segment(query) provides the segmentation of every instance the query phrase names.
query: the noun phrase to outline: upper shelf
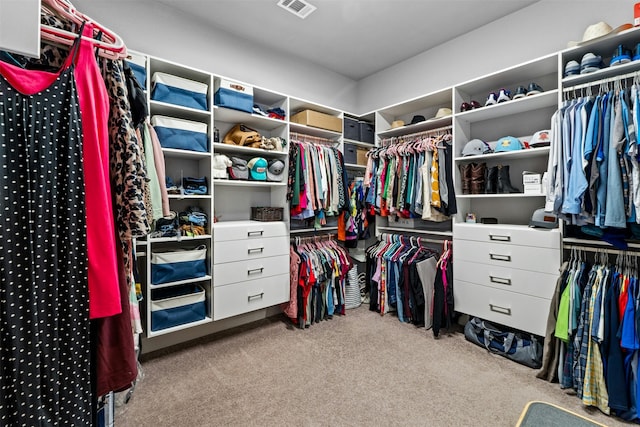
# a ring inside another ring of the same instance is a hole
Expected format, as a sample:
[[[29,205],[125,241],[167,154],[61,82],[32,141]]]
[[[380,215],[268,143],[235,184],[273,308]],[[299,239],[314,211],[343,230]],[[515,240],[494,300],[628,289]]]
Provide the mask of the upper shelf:
[[[150,109],[151,115],[161,115],[209,123],[211,116],[211,111],[198,110],[193,108],[152,100],[150,100]]]
[[[296,123],[290,122],[290,131],[296,133],[319,137],[337,141],[342,137],[342,133],[318,128],[304,125]]]
[[[214,108],[214,120],[217,121],[233,123],[235,124],[242,123],[248,126],[264,130],[272,130],[286,125],[285,121],[247,112],[216,106]]]
[[[562,80],[562,86],[565,88],[579,85],[584,83],[595,82],[615,76],[623,74],[636,72],[640,70],[640,59],[623,64],[611,67],[611,66],[595,71],[591,73],[572,76],[567,77]]]
[[[226,153],[230,153],[242,155],[242,154],[264,156],[270,157],[268,156],[286,157],[288,153],[287,151],[283,151],[267,150],[259,148],[246,147],[222,143],[214,143],[213,146],[215,152]]]
[[[535,110],[547,107],[557,106],[558,98],[558,90],[554,89],[539,94],[484,107],[459,113],[456,113],[456,120],[462,120],[469,123],[474,123],[492,119],[501,118],[507,116]]]
[[[551,147],[542,147],[538,148],[534,148],[512,151],[510,151],[471,156],[459,157],[453,158],[457,162],[473,162],[481,160],[487,161],[486,160],[503,158],[516,159],[521,158],[544,157],[548,156]]]
[[[452,117],[450,116],[441,118],[423,121],[415,124],[411,124],[383,131],[378,133],[379,138],[385,138],[413,134],[426,131],[437,129],[444,127],[451,126],[452,122]]]

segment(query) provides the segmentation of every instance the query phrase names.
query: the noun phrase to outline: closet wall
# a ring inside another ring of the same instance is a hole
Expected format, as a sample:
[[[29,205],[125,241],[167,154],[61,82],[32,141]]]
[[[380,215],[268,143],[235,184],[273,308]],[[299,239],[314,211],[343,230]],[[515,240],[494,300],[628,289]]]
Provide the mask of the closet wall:
[[[113,1],[76,0],[72,2],[78,10],[102,22],[123,38],[128,48],[188,66],[204,70],[298,98],[346,111],[353,111],[356,94],[356,82],[321,66],[260,47],[186,16],[172,8],[154,0],[118,1],[115,8]],[[264,26],[246,30],[269,33],[269,23],[265,22]]]
[[[359,81],[357,89],[358,97],[354,111],[359,112],[371,111],[428,93],[513,66],[566,48],[569,40],[578,41],[582,39],[584,30],[590,25],[602,20],[615,28],[623,23],[633,23],[633,6],[637,0],[600,0],[594,1],[542,0],[530,6],[402,62]],[[476,100],[483,104],[486,98]]]

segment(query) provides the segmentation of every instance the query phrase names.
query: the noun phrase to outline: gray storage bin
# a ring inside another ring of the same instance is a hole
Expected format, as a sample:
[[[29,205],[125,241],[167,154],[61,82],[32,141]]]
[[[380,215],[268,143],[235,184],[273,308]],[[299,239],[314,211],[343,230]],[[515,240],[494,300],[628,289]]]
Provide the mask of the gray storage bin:
[[[359,121],[359,127],[360,141],[373,144],[374,142],[374,134],[375,132],[374,127],[371,123],[363,121]]]
[[[359,123],[357,120],[347,117],[345,117],[343,121],[344,125],[343,135],[344,139],[348,139],[358,141],[360,141],[360,128]]]

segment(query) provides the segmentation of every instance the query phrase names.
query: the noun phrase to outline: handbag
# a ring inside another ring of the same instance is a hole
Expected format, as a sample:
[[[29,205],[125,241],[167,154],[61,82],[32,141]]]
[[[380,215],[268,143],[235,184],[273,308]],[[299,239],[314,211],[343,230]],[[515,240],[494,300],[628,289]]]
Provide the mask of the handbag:
[[[485,348],[489,351],[535,369],[539,369],[542,365],[542,345],[534,335],[516,332],[509,332],[502,331],[492,324],[479,318],[475,317],[467,322],[464,328],[465,339],[477,345]]]
[[[262,135],[257,131],[250,128],[243,124],[235,124],[223,139],[223,143],[232,145],[247,146],[254,148],[260,148],[262,141]]]

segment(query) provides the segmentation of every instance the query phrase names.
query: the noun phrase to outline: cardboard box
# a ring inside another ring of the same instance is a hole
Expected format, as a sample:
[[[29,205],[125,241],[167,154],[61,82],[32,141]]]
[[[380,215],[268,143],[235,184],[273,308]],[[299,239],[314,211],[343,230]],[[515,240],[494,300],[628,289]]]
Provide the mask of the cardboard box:
[[[360,165],[366,166],[368,161],[367,154],[368,150],[367,149],[362,147],[358,147],[357,150],[357,164]]]
[[[304,110],[290,117],[290,121],[296,123],[309,126],[328,130],[341,133],[342,131],[342,118],[337,117],[311,110]]]

